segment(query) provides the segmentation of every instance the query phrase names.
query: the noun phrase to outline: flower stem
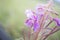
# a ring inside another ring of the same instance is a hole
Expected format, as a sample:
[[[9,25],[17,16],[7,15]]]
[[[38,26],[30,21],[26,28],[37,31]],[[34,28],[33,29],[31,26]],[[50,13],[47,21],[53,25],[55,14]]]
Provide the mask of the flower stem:
[[[45,27],[46,29],[53,21],[53,20],[49,22]]]
[[[53,30],[51,30],[51,32],[48,35],[45,35],[45,37],[42,39],[45,40],[47,37],[60,30],[60,28],[56,29],[57,27],[55,26],[53,29]],[[55,29],[56,29],[56,30]]]

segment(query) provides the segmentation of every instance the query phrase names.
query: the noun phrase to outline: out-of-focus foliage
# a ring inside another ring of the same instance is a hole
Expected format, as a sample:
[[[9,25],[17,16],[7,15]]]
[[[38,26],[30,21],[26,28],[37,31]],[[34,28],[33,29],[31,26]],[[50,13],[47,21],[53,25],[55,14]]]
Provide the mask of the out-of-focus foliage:
[[[25,18],[25,14],[24,14],[26,9],[29,8],[31,8],[38,2],[30,0],[24,0],[26,1],[22,0],[0,0],[0,23],[3,24],[4,27],[9,34],[10,32],[10,34],[13,38],[17,38],[18,36],[18,39],[21,35],[19,34],[22,32],[19,32],[23,29],[21,28],[24,28],[24,23],[26,16]]]
[[[38,4],[39,3],[45,3],[46,0],[0,0],[0,23],[2,23],[7,32],[14,38],[18,38],[22,36],[21,34],[23,34],[21,32],[22,28],[25,28],[24,22],[26,17],[25,18],[25,14],[24,14],[26,9],[32,8]],[[59,7],[55,2],[55,6],[54,6],[56,10],[60,13],[60,7],[59,9],[60,5]],[[56,36],[58,37],[58,40],[59,38],[58,34],[60,35],[58,31],[58,33]],[[51,40],[55,40],[53,39],[51,38]]]

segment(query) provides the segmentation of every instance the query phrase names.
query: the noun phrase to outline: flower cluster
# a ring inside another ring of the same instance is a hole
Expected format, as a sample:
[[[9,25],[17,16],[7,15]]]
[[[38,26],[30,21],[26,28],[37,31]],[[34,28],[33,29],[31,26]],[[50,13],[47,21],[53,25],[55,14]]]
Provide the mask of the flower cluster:
[[[25,25],[32,29],[34,33],[35,32],[36,35],[34,40],[37,40],[37,37],[36,36],[38,36],[39,33],[41,32],[41,37],[42,37],[42,40],[46,38],[46,36],[44,37],[42,36],[42,33],[43,35],[49,35],[55,32],[55,31],[54,31],[56,28],[59,28],[57,26],[60,26],[60,19],[59,18],[56,18],[52,16],[53,15],[55,14],[56,16],[58,16],[58,13],[57,12],[53,10],[52,5],[51,4],[53,4],[51,3],[52,1],[49,1],[48,4],[41,4],[36,6],[36,7],[34,11],[33,10],[29,9],[27,10],[26,11],[25,14],[26,14],[27,18],[26,22],[25,23]],[[55,22],[56,23],[56,26],[54,28],[49,28],[49,26],[52,22]],[[50,20],[48,21],[48,20]],[[59,30],[57,29],[57,30]],[[46,30],[45,29],[46,29]],[[45,30],[45,31],[44,31]]]
[[[36,31],[40,26],[39,21],[42,17],[44,14],[44,13],[46,10],[44,5],[38,5],[35,10],[35,11],[30,10],[26,10],[27,19],[25,23],[26,23],[27,26],[32,27],[33,27],[33,30]]]

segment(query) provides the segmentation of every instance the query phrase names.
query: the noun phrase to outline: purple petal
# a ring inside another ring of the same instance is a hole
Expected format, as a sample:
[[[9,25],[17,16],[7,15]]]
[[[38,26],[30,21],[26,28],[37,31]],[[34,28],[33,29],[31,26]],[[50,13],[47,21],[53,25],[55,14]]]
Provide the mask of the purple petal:
[[[56,18],[52,19],[56,22],[57,26],[60,26],[60,19],[58,18]]]
[[[33,24],[33,20],[32,19],[27,19],[29,20],[26,20],[25,24],[27,25],[25,26],[32,27]]]
[[[36,8],[36,13],[42,15],[40,14],[44,14],[45,8],[45,6],[43,5],[38,5]]]
[[[37,30],[39,27],[39,23],[36,21],[35,21],[33,30],[36,31],[37,31]]]
[[[33,14],[33,11],[31,9],[27,9],[29,10],[26,10],[25,15],[26,13],[27,18],[32,18]]]

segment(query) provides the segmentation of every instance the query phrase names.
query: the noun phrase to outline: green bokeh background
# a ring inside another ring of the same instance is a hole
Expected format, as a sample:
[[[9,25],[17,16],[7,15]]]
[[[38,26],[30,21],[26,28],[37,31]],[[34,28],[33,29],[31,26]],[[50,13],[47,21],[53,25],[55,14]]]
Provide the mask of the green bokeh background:
[[[24,24],[24,22],[26,19],[25,10],[31,8],[32,9],[39,3],[46,3],[46,0],[0,0],[0,22],[4,27],[6,29],[7,33],[9,33],[13,39],[18,39],[22,36],[21,33],[22,35],[21,30],[24,28],[26,28]],[[60,32],[58,31],[59,32],[55,33],[48,38],[48,40],[60,40]],[[55,5],[54,8],[60,15],[60,7],[59,9],[60,5],[59,4],[55,2],[54,4]]]

